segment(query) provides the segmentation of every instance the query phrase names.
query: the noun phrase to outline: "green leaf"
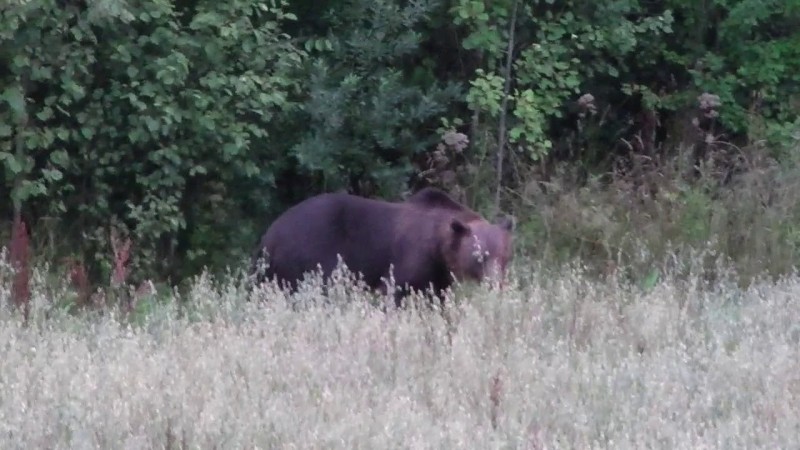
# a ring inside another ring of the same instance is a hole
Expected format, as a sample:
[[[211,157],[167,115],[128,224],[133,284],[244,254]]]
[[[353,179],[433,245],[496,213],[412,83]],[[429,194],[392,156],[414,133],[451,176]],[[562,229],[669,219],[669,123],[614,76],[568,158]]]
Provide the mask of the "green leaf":
[[[23,69],[29,67],[30,64],[28,56],[21,54],[19,54],[13,57],[12,63],[12,67],[16,69]]]
[[[56,165],[63,168],[67,167],[69,163],[69,154],[64,149],[54,151],[50,154],[50,158],[51,162]]]
[[[56,169],[42,169],[42,173],[45,179],[46,179],[52,182],[59,181],[63,178],[63,175],[61,171]]]
[[[51,108],[46,106],[44,107],[43,107],[41,111],[36,114],[36,116],[39,120],[44,121],[48,120],[53,117],[53,112]]]
[[[157,120],[151,117],[147,116],[144,119],[146,126],[150,132],[154,134],[158,131],[159,125]]]
[[[25,99],[21,88],[17,85],[12,85],[5,89],[2,95],[3,100],[7,103],[14,113],[19,117],[23,116],[25,112]]]
[[[23,180],[18,188],[13,190],[12,197],[15,201],[21,202],[33,197],[45,194],[46,192],[46,188],[41,181]]]
[[[198,174],[202,175],[207,174],[207,171],[204,166],[200,165],[195,165],[190,168],[189,173],[190,177]]]
[[[23,171],[23,167],[20,163],[13,155],[6,153],[7,156],[4,158],[6,162],[6,167],[12,176],[18,175]]]

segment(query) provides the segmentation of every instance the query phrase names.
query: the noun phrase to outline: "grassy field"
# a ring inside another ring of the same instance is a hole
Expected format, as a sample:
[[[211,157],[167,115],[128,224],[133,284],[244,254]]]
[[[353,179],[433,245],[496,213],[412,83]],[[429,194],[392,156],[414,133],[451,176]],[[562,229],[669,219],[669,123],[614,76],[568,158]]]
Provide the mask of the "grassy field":
[[[248,302],[246,292],[237,282],[199,277],[187,294],[155,293],[160,302],[143,300],[134,319],[108,313],[65,314],[57,305],[71,293],[35,278],[32,317],[27,327],[4,305],[0,317],[0,448],[531,448],[693,448],[800,448],[800,276],[754,284],[744,290],[725,276],[707,284],[699,276],[664,276],[646,286],[590,277],[575,267],[557,271],[517,270],[512,287],[502,293],[483,287],[458,297],[445,313],[415,308],[387,313],[368,305],[366,294],[342,281],[324,304],[296,303],[323,297],[313,282],[291,302],[277,291],[256,291],[267,302]],[[10,285],[0,284],[0,302],[7,306]]]

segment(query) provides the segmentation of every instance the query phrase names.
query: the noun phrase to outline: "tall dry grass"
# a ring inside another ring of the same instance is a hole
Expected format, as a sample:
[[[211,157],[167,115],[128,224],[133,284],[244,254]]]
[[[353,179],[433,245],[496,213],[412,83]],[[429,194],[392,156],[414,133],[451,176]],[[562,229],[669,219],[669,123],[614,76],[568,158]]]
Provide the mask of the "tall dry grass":
[[[657,157],[632,156],[629,166],[606,174],[587,176],[580,167],[567,163],[556,164],[548,183],[543,183],[532,168],[521,170],[522,187],[513,192],[515,214],[520,218],[517,239],[519,250],[536,259],[561,263],[577,258],[592,266],[604,267],[609,261],[626,266],[632,277],[645,277],[655,262],[699,248],[709,248],[716,254],[725,256],[737,270],[743,283],[764,273],[777,276],[791,272],[800,262],[800,165],[800,158],[795,157],[779,160],[769,155],[774,152],[755,144],[741,149],[728,145],[717,144],[718,148],[708,151],[707,158],[698,164],[694,146],[680,146]],[[800,156],[800,140],[787,153]],[[647,250],[647,255],[640,254],[643,248]]]
[[[665,276],[647,290],[612,278],[600,282],[572,265],[555,272],[517,265],[513,286],[501,294],[484,287],[464,291],[444,314],[420,308],[386,313],[368,304],[370,297],[345,281],[336,285],[324,303],[318,284],[312,282],[293,299],[273,290],[254,291],[254,301],[247,301],[247,290],[233,278],[215,281],[204,275],[184,294],[157,292],[147,300],[148,313],[134,317],[111,311],[67,314],[57,305],[72,293],[33,271],[29,320],[26,326],[8,306],[11,285],[0,275],[0,448],[612,448],[799,448],[800,436],[800,276],[787,277],[778,282],[756,282],[742,290],[731,277],[719,277],[711,286],[699,276]]]

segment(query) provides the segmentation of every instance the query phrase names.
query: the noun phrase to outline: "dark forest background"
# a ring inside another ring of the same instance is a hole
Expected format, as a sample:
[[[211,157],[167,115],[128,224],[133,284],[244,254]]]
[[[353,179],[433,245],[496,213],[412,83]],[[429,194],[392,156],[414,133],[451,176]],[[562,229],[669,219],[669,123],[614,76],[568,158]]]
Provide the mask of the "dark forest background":
[[[343,189],[362,195],[397,200],[426,185],[440,186],[484,214],[511,213],[517,218],[519,257],[558,262],[578,258],[601,271],[627,263],[648,277],[651,266],[667,256],[707,248],[729,260],[745,275],[787,273],[800,258],[800,171],[800,0],[526,0],[297,0],[178,0],[4,0],[0,16],[0,239],[10,242],[14,222],[27,224],[33,261],[50,263],[57,274],[80,263],[94,283],[107,283],[121,252],[129,256],[130,279],[177,283],[207,268],[215,272],[242,266],[271,219],[297,201],[320,192]]]

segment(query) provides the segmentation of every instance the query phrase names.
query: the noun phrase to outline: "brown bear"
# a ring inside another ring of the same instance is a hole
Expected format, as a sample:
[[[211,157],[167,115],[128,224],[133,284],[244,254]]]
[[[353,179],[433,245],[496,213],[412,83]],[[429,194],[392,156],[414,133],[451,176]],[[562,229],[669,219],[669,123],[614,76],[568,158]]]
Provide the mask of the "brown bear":
[[[477,213],[457,202],[444,192],[434,188],[424,188],[403,202],[391,202],[365,198],[344,193],[326,193],[309,198],[292,207],[275,220],[263,235],[253,257],[251,273],[255,273],[260,263],[267,263],[263,273],[256,277],[257,283],[271,278],[295,290],[305,272],[315,270],[319,264],[326,278],[337,265],[339,256],[352,272],[362,274],[365,284],[385,294],[391,267],[396,287],[395,302],[399,308],[403,296],[411,289],[424,291],[431,288],[439,299],[455,279],[480,281],[489,278],[502,281],[512,254],[513,221],[508,217],[491,224]]]

